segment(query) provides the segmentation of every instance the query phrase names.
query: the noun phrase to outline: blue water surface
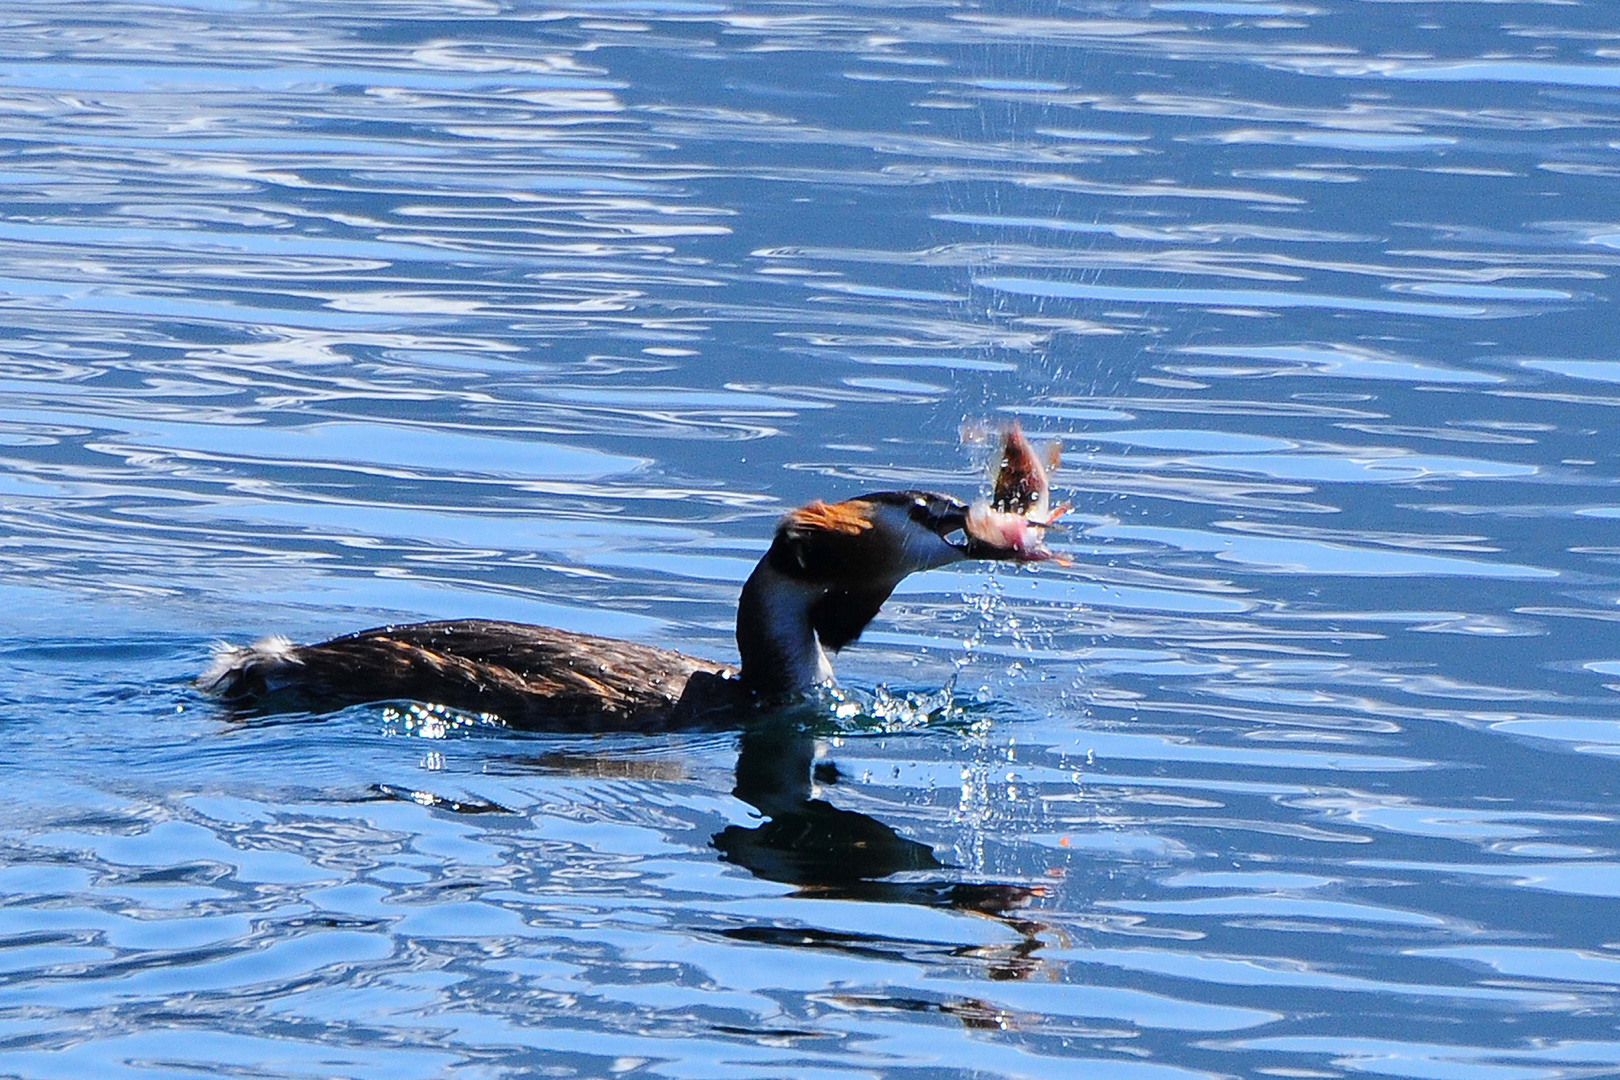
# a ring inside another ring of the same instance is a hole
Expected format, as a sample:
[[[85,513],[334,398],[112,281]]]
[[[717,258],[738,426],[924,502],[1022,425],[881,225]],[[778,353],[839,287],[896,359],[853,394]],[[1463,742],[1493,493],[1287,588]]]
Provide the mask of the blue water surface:
[[[1549,1080],[1620,1073],[1620,315],[1620,39],[1612,0],[880,2],[205,0],[64,5],[0,2],[0,800],[0,1077],[281,1077],[1042,1078],[1384,1077]],[[784,508],[884,488],[983,491],[989,448],[963,436],[1012,419],[1064,448],[1055,494],[1073,504],[1063,566],[938,571],[909,580],[839,666],[844,689],[775,731],[546,736],[407,704],[241,720],[191,688],[217,640],[313,639],[394,620],[472,615],[551,623],[732,659],[735,595]]]

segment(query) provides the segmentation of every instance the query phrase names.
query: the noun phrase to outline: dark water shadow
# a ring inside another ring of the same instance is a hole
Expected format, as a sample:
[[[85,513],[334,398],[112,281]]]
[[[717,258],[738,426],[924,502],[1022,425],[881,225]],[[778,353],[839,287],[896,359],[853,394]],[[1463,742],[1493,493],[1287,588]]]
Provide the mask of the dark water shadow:
[[[756,827],[728,826],[710,840],[722,857],[763,879],[795,886],[799,897],[907,904],[974,912],[995,918],[1019,934],[1017,943],[974,952],[996,979],[1023,979],[1039,967],[1042,924],[1012,915],[1042,895],[1038,888],[1015,883],[960,881],[943,872],[950,869],[928,845],[908,838],[870,815],[838,807],[815,795],[816,788],[837,783],[836,767],[815,762],[815,731],[795,716],[767,718],[742,730],[733,794],[758,809],[767,819]],[[726,936],[805,948],[861,952],[888,940],[866,935],[762,926],[730,929]]]

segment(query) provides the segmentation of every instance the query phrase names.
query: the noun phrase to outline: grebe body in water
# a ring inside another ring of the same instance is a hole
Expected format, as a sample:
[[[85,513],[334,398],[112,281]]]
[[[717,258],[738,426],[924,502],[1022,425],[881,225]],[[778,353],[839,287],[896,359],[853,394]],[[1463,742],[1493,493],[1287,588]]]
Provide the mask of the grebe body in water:
[[[733,667],[657,647],[532,625],[472,619],[380,627],[305,646],[274,636],[248,646],[223,646],[198,685],[238,709],[327,711],[368,702],[411,700],[495,715],[514,727],[567,730],[651,730],[724,723],[741,705],[813,689],[833,680],[828,654],[854,642],[904,576],[968,559],[1037,560],[1050,557],[1040,540],[1042,523],[1018,513],[919,491],[873,493],[835,504],[815,502],[787,514],[779,523],[772,544],[743,587],[736,621],[740,666]]]

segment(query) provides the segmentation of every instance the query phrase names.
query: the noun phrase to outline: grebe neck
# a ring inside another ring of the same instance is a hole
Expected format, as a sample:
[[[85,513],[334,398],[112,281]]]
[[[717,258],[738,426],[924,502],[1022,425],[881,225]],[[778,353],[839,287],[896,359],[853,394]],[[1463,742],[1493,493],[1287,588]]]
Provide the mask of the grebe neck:
[[[834,682],[833,667],[815,632],[817,606],[827,598],[827,587],[794,579],[772,567],[768,556],[758,564],[743,588],[739,601],[736,636],[741,662],[740,680],[747,691],[764,696],[803,691]]]
[[[903,578],[913,572],[945,566],[971,556],[967,544],[954,544],[946,537],[966,531],[966,506],[922,492],[877,493],[835,504],[815,502],[784,515],[771,545],[745,584],[739,601],[737,631],[743,689],[760,696],[805,691],[834,681],[829,656],[856,640]]]

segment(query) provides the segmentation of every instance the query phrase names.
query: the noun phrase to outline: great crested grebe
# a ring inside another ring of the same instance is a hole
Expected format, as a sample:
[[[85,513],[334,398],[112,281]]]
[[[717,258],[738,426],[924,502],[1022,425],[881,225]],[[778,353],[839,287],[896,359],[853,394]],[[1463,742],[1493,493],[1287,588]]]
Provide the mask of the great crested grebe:
[[[834,678],[826,650],[837,651],[855,640],[906,575],[970,559],[1034,561],[1052,557],[1040,542],[1045,522],[988,502],[969,506],[948,496],[916,491],[874,493],[832,504],[817,501],[788,513],[742,590],[736,621],[740,669],[648,645],[532,625],[472,619],[380,627],[305,646],[272,636],[249,646],[223,646],[197,684],[235,708],[328,711],[360,703],[411,700],[495,715],[514,727],[580,730],[651,730],[724,722],[724,714],[750,701],[807,691]],[[1006,450],[1002,469],[1026,468]],[[1023,437],[1009,432],[1009,446]]]

